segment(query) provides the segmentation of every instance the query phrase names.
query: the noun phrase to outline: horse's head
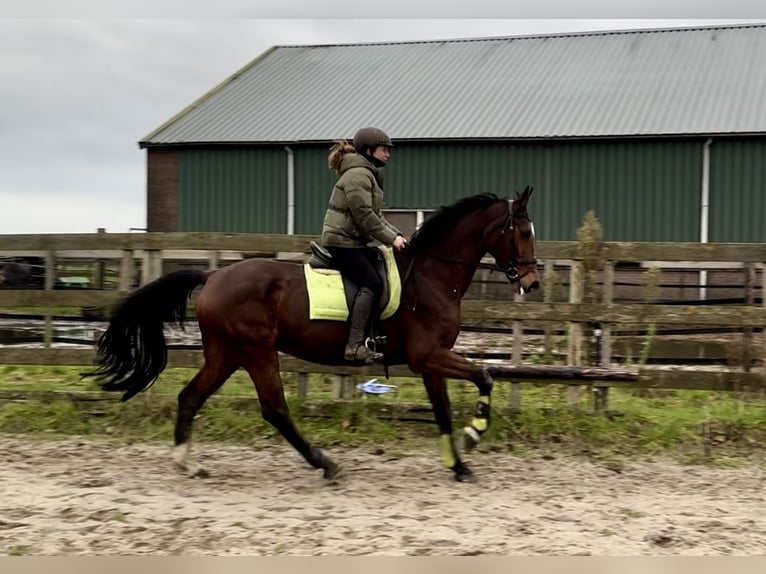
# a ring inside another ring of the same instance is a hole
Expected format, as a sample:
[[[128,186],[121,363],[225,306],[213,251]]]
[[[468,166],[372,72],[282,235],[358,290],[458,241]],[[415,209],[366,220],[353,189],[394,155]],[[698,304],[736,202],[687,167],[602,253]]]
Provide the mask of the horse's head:
[[[508,201],[508,212],[501,227],[489,235],[487,243],[488,247],[487,251],[494,257],[498,267],[504,270],[509,281],[513,284],[518,283],[523,291],[528,293],[540,287],[540,281],[535,254],[535,243],[534,224],[528,214],[527,207],[533,188],[527,186],[521,194],[516,193],[516,198]]]
[[[532,192],[528,186],[514,201],[503,200],[493,193],[484,193],[463,198],[450,205],[441,207],[412,235],[408,252],[413,261],[419,256],[440,260],[473,268],[480,267],[503,271],[512,284],[519,284],[526,293],[538,288],[540,283],[535,256],[535,241],[533,224],[527,212],[527,205]],[[495,258],[495,265],[481,264],[480,259],[487,252]],[[453,288],[454,275],[448,281]]]

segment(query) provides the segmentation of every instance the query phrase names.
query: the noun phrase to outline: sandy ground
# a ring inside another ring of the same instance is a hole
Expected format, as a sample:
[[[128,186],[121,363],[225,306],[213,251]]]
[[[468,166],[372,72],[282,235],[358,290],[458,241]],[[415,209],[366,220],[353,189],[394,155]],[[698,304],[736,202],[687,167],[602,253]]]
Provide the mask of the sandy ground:
[[[288,447],[254,448],[208,444],[196,445],[197,458],[212,474],[206,479],[184,477],[171,466],[169,445],[144,444],[122,445],[77,440],[42,442],[4,436],[0,441],[0,552],[45,555],[118,554],[325,555],[579,555],[673,555],[766,554],[766,474],[756,467],[731,469],[680,466],[665,462],[632,462],[617,469],[572,459],[529,460],[496,453],[476,453],[467,458],[481,481],[475,484],[456,484],[433,456],[396,459],[362,450],[328,450],[346,471],[339,483],[329,485]]]

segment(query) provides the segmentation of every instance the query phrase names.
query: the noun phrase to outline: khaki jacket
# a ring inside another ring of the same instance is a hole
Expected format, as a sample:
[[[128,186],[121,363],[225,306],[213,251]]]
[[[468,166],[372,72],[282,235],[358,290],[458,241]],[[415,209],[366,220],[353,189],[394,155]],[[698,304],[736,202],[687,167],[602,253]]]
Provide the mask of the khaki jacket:
[[[382,216],[384,193],[380,185],[376,168],[364,156],[353,153],[345,155],[341,161],[340,175],[332,191],[324,220],[323,229],[320,241],[323,246],[360,247],[374,240],[390,246],[400,232]]]

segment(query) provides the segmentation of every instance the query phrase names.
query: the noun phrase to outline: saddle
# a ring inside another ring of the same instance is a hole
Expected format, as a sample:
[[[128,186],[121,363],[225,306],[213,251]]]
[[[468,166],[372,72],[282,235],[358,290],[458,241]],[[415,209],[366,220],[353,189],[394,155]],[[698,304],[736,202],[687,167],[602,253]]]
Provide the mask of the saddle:
[[[311,256],[308,263],[303,266],[309,297],[309,307],[310,319],[318,319],[346,321],[360,287],[335,267],[331,253],[315,242],[310,242]],[[401,295],[401,287],[398,269],[395,262],[392,249],[382,247],[377,249],[377,256],[374,267],[382,281],[383,289],[378,301],[377,308],[372,314],[365,345],[374,352],[385,352],[387,337],[383,334],[382,321],[393,315],[399,307]],[[337,294],[329,297],[330,293]]]
[[[354,301],[359,289],[358,285],[339,271],[332,260],[332,256],[328,250],[314,241],[310,241],[311,256],[307,264],[314,269],[331,270],[336,272],[341,275],[344,292],[348,309],[351,310]],[[383,254],[378,250],[374,269],[381,279],[383,287],[378,302],[377,314],[378,316],[386,309],[391,295],[388,274],[388,269]]]

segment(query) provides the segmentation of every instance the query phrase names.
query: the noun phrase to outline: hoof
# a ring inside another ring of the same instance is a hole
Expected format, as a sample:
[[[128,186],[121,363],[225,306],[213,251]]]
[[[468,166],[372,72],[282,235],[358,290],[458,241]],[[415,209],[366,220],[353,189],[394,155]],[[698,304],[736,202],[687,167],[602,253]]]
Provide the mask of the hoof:
[[[476,477],[473,473],[468,467],[463,464],[460,464],[453,469],[454,473],[454,479],[459,482],[475,483],[477,481]]]
[[[178,470],[188,478],[209,478],[210,476],[209,472],[204,468],[199,466],[186,464],[176,463],[175,466]]]
[[[188,474],[189,478],[195,478],[206,479],[210,477],[210,473],[205,469],[201,467],[196,467],[198,468],[190,470]]]
[[[331,481],[340,477],[342,473],[342,470],[340,466],[332,461],[328,460],[328,464],[324,467],[323,472],[323,478],[326,480]]]
[[[480,437],[477,431],[471,427],[465,427],[460,434],[459,439],[461,448],[465,451],[469,451],[473,450],[479,446],[480,442]]]
[[[331,480],[337,477],[341,471],[341,467],[330,458],[319,448],[312,448],[307,459],[314,468],[319,469],[323,469],[323,478],[327,480]]]

